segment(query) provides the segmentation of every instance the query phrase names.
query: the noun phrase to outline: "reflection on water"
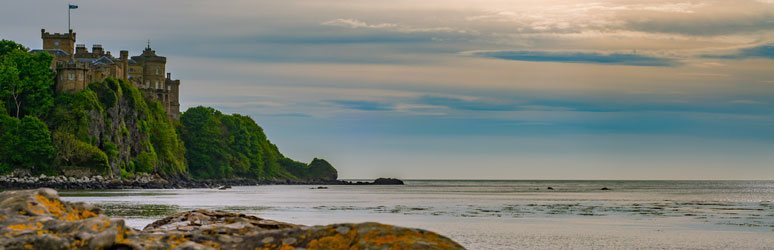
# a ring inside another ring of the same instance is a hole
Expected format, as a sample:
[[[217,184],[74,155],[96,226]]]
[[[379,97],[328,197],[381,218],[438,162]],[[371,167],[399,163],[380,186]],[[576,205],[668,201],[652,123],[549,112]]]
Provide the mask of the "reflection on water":
[[[197,209],[221,210],[247,214],[298,224],[321,224],[374,221],[429,229],[448,235],[472,249],[499,248],[506,245],[517,245],[521,248],[550,249],[565,244],[585,242],[591,239],[601,246],[631,248],[659,246],[667,248],[713,249],[730,242],[754,249],[774,242],[774,213],[774,182],[756,181],[407,181],[405,186],[331,186],[327,189],[311,189],[307,186],[265,186],[235,187],[231,189],[68,191],[61,193],[65,200],[91,202],[103,208],[108,215],[126,218],[128,225],[140,228],[156,219],[181,211]],[[681,236],[707,239],[691,243],[675,236]],[[520,242],[526,238],[534,242]],[[613,190],[602,191],[602,186]]]

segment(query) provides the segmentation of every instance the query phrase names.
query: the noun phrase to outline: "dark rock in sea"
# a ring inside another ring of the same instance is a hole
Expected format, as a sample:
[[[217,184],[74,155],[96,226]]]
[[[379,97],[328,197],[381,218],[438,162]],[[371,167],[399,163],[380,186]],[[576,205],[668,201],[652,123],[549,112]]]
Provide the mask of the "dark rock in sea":
[[[373,184],[378,185],[404,185],[404,182],[401,180],[394,178],[377,178],[373,183]]]
[[[328,187],[320,186],[319,186],[315,189],[328,189]]]
[[[280,222],[242,214],[201,210],[178,213],[149,224],[142,231],[126,227],[123,220],[105,216],[99,208],[85,203],[72,203],[59,200],[57,192],[52,189],[43,188],[35,190],[7,191],[0,193],[0,236],[0,249],[310,249],[465,249],[457,243],[445,237],[429,231],[399,227],[375,223],[339,224],[312,227]]]
[[[555,189],[551,187],[547,187],[548,190],[553,190]]]
[[[612,190],[608,188],[606,188],[608,187],[604,187],[599,190]]]

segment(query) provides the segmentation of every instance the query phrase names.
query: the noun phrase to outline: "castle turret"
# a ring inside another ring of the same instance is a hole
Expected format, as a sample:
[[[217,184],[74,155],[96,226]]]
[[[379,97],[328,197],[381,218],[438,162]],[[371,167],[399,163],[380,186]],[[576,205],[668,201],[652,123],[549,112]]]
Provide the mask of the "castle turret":
[[[167,114],[174,119],[179,119],[180,114],[179,93],[180,80],[173,80],[171,77],[171,73],[167,73],[165,81],[165,85],[167,85],[168,98],[168,102],[165,106]]]
[[[77,55],[84,55],[89,53],[87,48],[85,44],[77,44],[75,50],[75,54],[77,58]]]
[[[43,41],[43,50],[54,50],[59,49],[71,55],[75,54],[74,53],[74,47],[76,39],[76,32],[75,34],[71,28],[68,33],[61,34],[59,33],[49,33],[44,30],[46,29],[41,29],[41,37]]]
[[[56,63],[57,72],[56,87],[56,92],[76,92],[86,88],[87,85],[93,80],[90,71],[88,63],[81,62],[71,59],[68,61],[61,61]]]
[[[166,57],[156,55],[155,51],[148,46],[143,52],[140,56],[134,56],[130,59],[143,66],[142,73],[142,80],[145,81],[140,84],[146,88],[155,89],[157,90],[165,89],[164,82],[165,84],[165,71]]]
[[[121,50],[120,53],[120,60],[122,65],[123,71],[123,79],[128,79],[129,67],[128,59],[128,55],[129,55],[127,50]]]
[[[97,58],[104,55],[104,51],[101,44],[93,44],[92,49],[92,54],[96,55],[95,56],[95,58]]]

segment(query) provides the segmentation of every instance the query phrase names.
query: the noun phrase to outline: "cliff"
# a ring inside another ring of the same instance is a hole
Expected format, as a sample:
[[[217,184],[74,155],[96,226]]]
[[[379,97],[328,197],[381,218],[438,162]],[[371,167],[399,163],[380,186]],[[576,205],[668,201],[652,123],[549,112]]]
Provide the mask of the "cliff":
[[[53,189],[39,189],[37,190],[7,191],[0,194],[0,235],[0,249],[185,249],[390,249],[464,249],[461,245],[448,238],[435,233],[419,229],[405,228],[377,223],[341,224],[322,226],[305,226],[274,221],[246,215],[202,210],[178,213],[152,223],[141,230],[126,227],[124,220],[105,216],[100,209],[90,204],[61,201]]]
[[[53,57],[46,52],[29,53],[27,48],[12,41],[0,40],[0,153],[0,176],[14,172],[18,176],[40,175],[78,177],[105,176],[109,179],[130,179],[139,174],[149,174],[171,182],[189,182],[191,178],[205,181],[244,180],[248,182],[293,180],[291,181],[334,181],[337,176],[336,170],[326,162],[322,164],[317,158],[312,165],[290,159],[281,154],[277,146],[271,143],[260,127],[249,117],[236,114],[228,115],[209,107],[194,107],[180,115],[180,121],[171,119],[157,100],[155,88],[142,92],[125,80],[118,80],[108,77],[104,81],[92,83],[76,92],[53,93],[55,75],[51,68]],[[70,77],[82,81],[84,76],[71,74]]]
[[[168,118],[158,102],[145,99],[136,88],[127,82],[109,78],[102,82],[90,84],[88,88],[74,94],[62,93],[55,98],[55,107],[47,120],[52,132],[52,141],[56,151],[55,163],[65,175],[88,175],[103,174],[114,177],[129,177],[137,173],[154,173],[173,178],[188,176],[184,155],[185,149],[182,142],[176,132],[174,121]]]
[[[271,143],[261,128],[250,117],[237,114],[229,115],[224,114],[212,108],[199,106],[189,109],[181,115],[180,121],[181,125],[180,133],[187,150],[184,156],[188,159],[191,176],[201,179],[255,178],[259,179],[274,178],[285,179],[334,180],[338,177],[336,170],[326,162],[316,159],[307,164],[290,159],[281,154],[277,146]]]

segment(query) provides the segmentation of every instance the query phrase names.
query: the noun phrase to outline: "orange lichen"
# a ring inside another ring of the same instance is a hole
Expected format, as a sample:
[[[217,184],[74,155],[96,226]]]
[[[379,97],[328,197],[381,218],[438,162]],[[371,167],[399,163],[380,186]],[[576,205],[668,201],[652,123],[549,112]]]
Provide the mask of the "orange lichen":
[[[220,244],[217,243],[212,241],[213,240],[209,240],[209,241],[201,243],[199,243],[205,245],[218,249],[220,248]]]
[[[27,249],[32,249],[33,247],[34,246],[30,244],[26,244],[23,246]]]
[[[282,245],[280,249],[278,250],[294,250],[295,248],[295,247],[288,245]]]
[[[377,247],[381,245],[388,244],[392,245],[390,249],[401,249],[403,248],[395,243],[403,243],[400,245],[411,245],[415,243],[419,240],[422,240],[433,243],[444,248],[451,248],[453,247],[439,238],[440,235],[430,232],[422,233],[414,231],[405,231],[399,235],[391,234],[381,235],[376,231],[372,231],[367,233],[363,236],[362,240],[368,243],[376,244]],[[385,225],[382,225],[382,227],[389,227]]]
[[[180,245],[184,243],[189,241],[189,239],[187,239],[185,235],[178,235],[174,234],[167,237],[167,242],[170,243],[170,247],[173,248],[178,245]]]
[[[45,210],[37,209],[30,204],[30,211],[36,214],[41,214],[46,211],[61,220],[70,221],[79,220],[94,217],[98,215],[90,211],[80,211],[76,209],[66,207],[63,203],[58,200],[51,200],[39,194],[36,194],[36,199]]]
[[[39,223],[33,224],[21,224],[11,225],[6,228],[16,231],[37,230],[43,229],[42,228],[42,224],[38,222]]]
[[[337,249],[348,249],[351,242],[351,240],[345,237],[340,234],[334,234],[336,235],[323,237],[318,240],[312,240],[308,245],[308,250]]]
[[[117,226],[117,230],[118,232],[116,235],[115,239],[115,243],[120,244],[128,244],[131,242],[123,236],[126,233],[123,227],[119,226]]]

